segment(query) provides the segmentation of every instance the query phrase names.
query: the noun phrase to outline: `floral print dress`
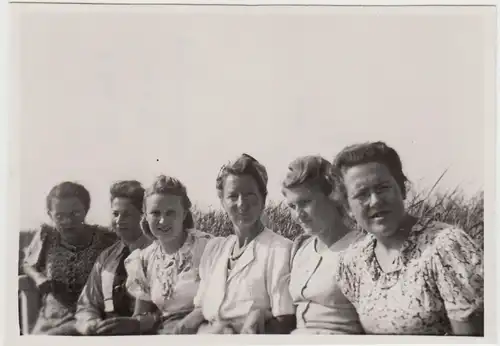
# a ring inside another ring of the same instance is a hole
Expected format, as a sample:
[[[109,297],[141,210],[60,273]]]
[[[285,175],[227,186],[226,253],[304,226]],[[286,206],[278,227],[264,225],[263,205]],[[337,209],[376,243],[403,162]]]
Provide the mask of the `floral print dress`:
[[[170,334],[178,321],[194,309],[193,300],[196,294],[200,279],[199,270],[200,259],[208,240],[212,237],[208,234],[194,229],[189,229],[186,240],[180,249],[175,254],[167,254],[162,248],[159,242],[155,241],[149,246],[144,249],[134,251],[125,261],[127,276],[126,286],[129,293],[137,299],[153,302],[161,312],[163,324],[157,333],[164,334]]]
[[[103,250],[112,245],[116,239],[115,235],[97,226],[85,225],[87,232],[92,232],[92,240],[88,246],[79,248],[65,243],[56,229],[44,224],[35,235],[30,245],[26,250],[24,265],[33,266],[53,282],[53,290],[43,297],[39,315],[31,334],[43,334],[54,328],[74,319],[77,300],[85,285],[88,277],[97,258]]]
[[[395,267],[387,273],[382,270],[375,255],[376,238],[368,233],[363,240],[350,247],[342,254],[337,274],[337,281],[343,293],[354,305],[359,315],[362,326],[367,334],[390,334],[437,335],[452,334],[450,320],[465,321],[473,314],[482,313],[484,301],[483,280],[483,252],[465,232],[447,224],[435,222],[424,224],[417,222],[412,228],[409,237],[403,245]]]

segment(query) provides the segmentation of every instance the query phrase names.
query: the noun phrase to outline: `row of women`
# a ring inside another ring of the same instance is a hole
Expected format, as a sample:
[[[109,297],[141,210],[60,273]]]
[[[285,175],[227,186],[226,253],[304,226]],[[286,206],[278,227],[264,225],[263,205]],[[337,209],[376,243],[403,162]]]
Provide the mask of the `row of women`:
[[[465,231],[452,225],[419,219],[405,210],[407,180],[398,153],[383,142],[369,142],[346,147],[330,162],[318,156],[300,157],[292,162],[282,184],[283,196],[292,215],[304,232],[292,241],[278,234],[283,230],[270,229],[261,221],[267,194],[267,170],[255,159],[245,154],[222,167],[216,181],[218,197],[233,226],[233,234],[227,237],[216,237],[195,229],[186,188],[177,178],[161,175],[145,191],[137,181],[121,181],[111,186],[110,199],[113,231],[118,237],[114,243],[97,227],[84,224],[90,205],[90,195],[83,186],[67,181],[53,188],[47,198],[47,209],[54,226],[45,226],[38,232],[27,250],[23,266],[24,272],[34,280],[43,298],[43,303],[32,333],[57,335],[220,334],[376,334],[483,335],[483,251]]]

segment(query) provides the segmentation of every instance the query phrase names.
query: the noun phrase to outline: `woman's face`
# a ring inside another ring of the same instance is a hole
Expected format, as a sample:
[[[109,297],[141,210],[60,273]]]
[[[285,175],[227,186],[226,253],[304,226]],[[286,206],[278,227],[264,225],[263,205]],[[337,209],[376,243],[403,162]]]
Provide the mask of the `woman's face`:
[[[111,201],[111,210],[112,216],[111,223],[113,231],[117,233],[119,237],[128,242],[133,242],[141,236],[142,232],[140,228],[140,224],[142,213],[133,204],[130,198],[116,197]]]
[[[259,221],[264,207],[264,200],[258,188],[257,182],[255,180],[251,175],[244,175],[238,176],[234,175],[230,175],[225,178],[221,200],[222,205],[229,217],[232,223],[237,227],[250,227]]]
[[[169,241],[173,240],[182,235],[184,231],[183,227],[183,223],[187,213],[182,204],[182,198],[181,196],[161,194],[153,194],[153,195],[146,197],[146,219],[153,235],[155,237],[160,240]]]
[[[82,230],[86,215],[85,207],[79,199],[75,197],[70,197],[66,198],[52,198],[49,211],[48,213],[57,230],[68,235],[74,235]]]
[[[318,188],[305,184],[291,188],[285,188],[283,191],[286,202],[291,212],[293,218],[302,228],[306,234],[318,235],[324,231],[330,230],[331,226],[335,224],[337,218],[341,217],[338,211],[338,205],[327,196]]]
[[[351,212],[362,228],[378,237],[391,237],[397,232],[405,214],[402,192],[386,165],[376,162],[371,162],[354,166],[347,169],[343,172],[343,177],[346,190],[349,207]]]

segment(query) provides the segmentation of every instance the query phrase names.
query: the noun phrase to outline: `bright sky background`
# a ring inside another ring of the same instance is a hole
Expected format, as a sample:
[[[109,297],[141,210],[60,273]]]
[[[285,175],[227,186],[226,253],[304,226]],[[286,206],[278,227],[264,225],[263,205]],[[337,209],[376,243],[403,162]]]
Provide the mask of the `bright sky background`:
[[[136,179],[148,185],[160,172],[177,176],[185,183],[192,201],[200,207],[219,207],[215,189],[215,177],[221,165],[242,152],[248,152],[268,168],[270,199],[282,200],[279,184],[289,162],[301,154],[320,154],[331,160],[343,146],[359,141],[384,140],[399,151],[407,174],[417,188],[430,187],[445,169],[450,169],[441,185],[442,191],[461,186],[468,195],[483,189],[485,101],[486,76],[494,73],[491,57],[493,49],[494,12],[477,9],[434,8],[432,13],[421,9],[369,8],[247,8],[197,7],[45,6],[24,4],[12,5],[15,60],[17,64],[13,76],[16,82],[19,167],[13,167],[13,174],[20,174],[21,228],[35,227],[46,220],[45,197],[52,186],[63,180],[78,180],[90,190],[93,202],[87,221],[105,224],[109,222],[108,186],[115,180]]]

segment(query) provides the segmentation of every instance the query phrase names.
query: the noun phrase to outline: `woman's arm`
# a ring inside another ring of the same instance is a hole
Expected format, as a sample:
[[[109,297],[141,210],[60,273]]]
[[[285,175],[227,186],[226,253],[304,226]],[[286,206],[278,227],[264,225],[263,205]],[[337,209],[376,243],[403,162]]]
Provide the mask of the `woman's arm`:
[[[153,302],[144,300],[136,299],[135,305],[134,312],[133,316],[139,321],[140,325],[140,330],[141,334],[152,332],[155,328],[156,329],[161,317],[158,309]]]
[[[177,325],[174,330],[174,334],[196,334],[200,325],[205,321],[204,315],[203,315],[201,307],[195,307],[193,311],[192,311],[181,320]]]
[[[467,335],[476,336],[483,335],[484,313],[484,293],[483,254],[481,250],[465,232],[459,229],[450,228],[442,231],[436,241],[436,251],[432,258],[432,272],[430,277],[434,278],[441,297],[444,303],[445,309],[452,328],[452,333],[456,335]]]
[[[102,283],[101,278],[102,264],[104,261],[102,254],[95,263],[79,298],[77,302],[77,306],[75,316],[76,323],[75,326],[79,333],[83,335],[91,335],[95,333],[95,329],[100,321],[102,320],[104,301],[102,290]]]
[[[454,335],[463,336],[484,336],[484,313],[477,313],[469,317],[468,321],[458,321],[450,320],[451,327]]]
[[[47,236],[46,230],[43,228],[36,232],[30,244],[26,249],[22,267],[23,272],[34,281],[37,287],[47,286],[50,280],[40,271],[44,264],[44,252],[46,246]]]
[[[266,271],[267,281],[267,288],[271,304],[271,311],[269,311],[270,316],[266,317],[266,333],[277,334],[289,334],[295,327],[295,306],[289,290],[291,267],[290,262],[292,242],[287,242],[273,247],[268,259],[268,266]]]
[[[24,264],[23,267],[23,272],[34,281],[37,287],[50,280],[45,276],[45,275],[37,270],[35,266],[27,265],[29,264]]]
[[[76,328],[74,320],[70,320],[56,327],[49,330],[48,329],[47,335],[62,335],[71,336],[80,335]]]

